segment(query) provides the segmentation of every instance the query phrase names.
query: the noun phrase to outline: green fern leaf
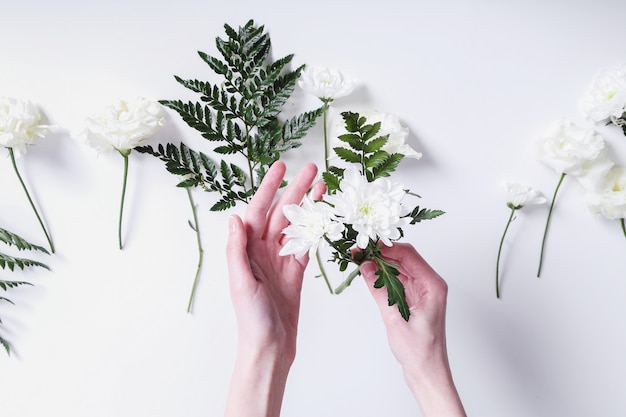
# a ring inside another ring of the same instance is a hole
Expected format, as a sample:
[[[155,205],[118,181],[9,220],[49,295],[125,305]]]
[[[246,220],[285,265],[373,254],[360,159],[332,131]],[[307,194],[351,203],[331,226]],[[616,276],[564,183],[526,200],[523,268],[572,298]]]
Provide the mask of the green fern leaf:
[[[40,246],[32,244],[27,241],[23,238],[16,234],[12,233],[5,229],[0,228],[0,242],[5,243],[10,246],[14,246],[20,250],[33,250],[43,252],[49,254],[48,250]]]
[[[414,224],[419,222],[423,220],[428,220],[433,219],[442,215],[446,213],[441,210],[433,210],[424,208],[422,209],[418,206],[416,206],[409,215],[412,219],[410,224]]]
[[[334,150],[338,157],[347,162],[352,163],[360,163],[361,161],[361,156],[358,154],[349,149],[340,147],[335,147]]]

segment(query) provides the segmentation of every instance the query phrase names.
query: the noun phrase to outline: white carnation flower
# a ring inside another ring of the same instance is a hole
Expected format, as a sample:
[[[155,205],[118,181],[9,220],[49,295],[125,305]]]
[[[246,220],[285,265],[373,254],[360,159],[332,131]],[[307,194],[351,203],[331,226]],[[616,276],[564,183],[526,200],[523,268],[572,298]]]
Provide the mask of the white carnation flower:
[[[566,120],[562,120],[555,124],[541,142],[539,151],[540,159],[559,174],[563,173],[577,177],[587,187],[591,187],[604,177],[613,164],[607,157],[605,141],[599,133],[592,129],[581,128]]]
[[[51,132],[53,127],[41,123],[42,117],[38,108],[30,101],[7,97],[0,97],[0,146],[14,149],[19,154],[24,153],[28,145],[31,145],[35,137],[42,137]]]
[[[546,203],[546,198],[538,191],[526,185],[516,182],[506,181],[502,183],[507,193],[507,206],[516,210],[528,205],[534,205]]]
[[[604,180],[599,188],[586,194],[586,200],[591,211],[596,214],[599,214],[609,219],[621,219],[626,218],[626,168],[622,167],[613,167],[606,176]]]
[[[301,77],[297,84],[304,90],[325,102],[329,102],[348,95],[352,93],[356,85],[356,80],[346,80],[340,71],[322,66],[307,66],[302,72]]]
[[[406,192],[401,184],[394,183],[385,178],[379,178],[372,182],[367,182],[366,178],[360,174],[356,168],[351,167],[345,170],[343,179],[340,183],[340,191],[327,197],[327,201],[331,203],[337,216],[343,223],[348,224],[358,233],[356,240],[359,248],[363,249],[367,247],[370,239],[375,241],[380,240],[387,246],[391,246],[393,240],[398,240],[401,236],[400,228],[408,224],[411,220],[405,217],[411,211],[401,204]]]
[[[283,211],[286,218],[290,221],[290,225],[283,230],[283,234],[290,239],[287,242],[281,249],[279,254],[283,256],[293,254],[296,258],[300,258],[307,253],[313,254],[318,249],[320,242],[324,242],[324,236],[331,240],[337,240],[341,238],[345,226],[341,223],[337,222],[331,208],[328,204],[321,202],[313,202],[310,198],[305,196],[301,205],[297,205],[293,204],[284,206]]]
[[[134,101],[128,101],[120,100],[115,104],[106,108],[100,113],[87,118],[84,134],[87,143],[99,151],[115,149],[123,154],[127,154],[133,149],[156,132],[164,123],[164,118],[161,104],[141,97]]]
[[[609,69],[596,76],[592,83],[580,101],[581,109],[587,118],[593,122],[597,122],[608,119],[612,117],[619,118],[623,115],[626,102],[626,65],[616,68]]]

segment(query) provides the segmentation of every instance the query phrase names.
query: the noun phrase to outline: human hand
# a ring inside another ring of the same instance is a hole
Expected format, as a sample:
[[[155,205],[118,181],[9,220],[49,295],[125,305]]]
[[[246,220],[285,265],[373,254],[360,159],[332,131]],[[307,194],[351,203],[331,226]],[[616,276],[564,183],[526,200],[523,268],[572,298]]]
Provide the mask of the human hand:
[[[446,302],[448,288],[446,282],[440,277],[411,245],[403,243],[396,243],[391,247],[382,246],[381,254],[387,260],[397,265],[400,273],[399,278],[404,286],[406,299],[411,314],[409,321],[405,321],[394,307],[389,307],[386,288],[374,288],[377,266],[373,261],[364,262],[359,268],[380,310],[386,329],[391,350],[403,369],[406,381],[420,404],[425,416],[466,416],[453,382],[447,355],[445,327]]]
[[[288,204],[299,204],[312,183],[317,171],[315,165],[307,163],[289,184],[286,190],[274,205],[271,205],[281,184],[285,171],[284,163],[277,161],[271,167],[247,207],[244,220],[234,214],[230,219],[227,257],[231,298],[237,319],[239,338],[237,356],[230,387],[225,416],[230,417],[279,417],[288,372],[295,356],[297,330],[303,274],[308,261],[306,256],[299,259],[279,255],[284,236],[281,231],[289,224],[283,213],[283,207]],[[312,198],[319,199],[325,190],[323,184],[316,184],[311,193]]]
[[[311,185],[318,170],[313,164],[306,164],[288,186],[276,203],[272,204],[284,176],[286,166],[278,160],[269,169],[247,208],[244,220],[235,215],[231,217],[229,226],[230,232],[227,247],[227,258],[229,270],[231,296],[238,323],[240,347],[267,350],[277,349],[284,358],[292,360],[295,355],[296,338],[303,274],[308,262],[308,257],[278,256],[283,243],[282,231],[289,223],[283,213],[283,206],[290,204],[299,204]],[[318,183],[312,188],[311,197],[318,200],[325,190],[323,183]]]

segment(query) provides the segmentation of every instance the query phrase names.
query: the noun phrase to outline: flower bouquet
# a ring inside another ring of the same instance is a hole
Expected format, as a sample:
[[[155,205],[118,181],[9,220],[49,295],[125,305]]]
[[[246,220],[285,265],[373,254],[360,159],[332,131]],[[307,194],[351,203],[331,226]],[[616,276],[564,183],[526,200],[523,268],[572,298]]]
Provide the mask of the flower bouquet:
[[[353,112],[343,112],[342,116],[345,123],[346,134],[339,135],[338,139],[344,145],[333,148],[336,155],[350,166],[344,168],[331,166],[322,174],[328,193],[319,201],[311,201],[306,197],[301,205],[288,205],[283,211],[291,223],[283,232],[289,239],[281,251],[281,255],[293,255],[300,257],[307,253],[316,254],[321,244],[331,248],[331,261],[337,263],[340,271],[345,271],[350,264],[358,265],[367,260],[374,261],[378,265],[376,288],[387,287],[389,305],[396,305],[403,319],[409,320],[410,313],[405,297],[404,287],[398,277],[398,266],[384,259],[380,253],[381,245],[389,246],[403,236],[403,227],[440,216],[444,211],[406,206],[406,196],[418,196],[388,178],[405,156],[401,153],[391,153],[384,150],[389,141],[389,135],[381,135],[381,122],[369,123],[365,117]],[[333,293],[341,293],[359,273],[358,266]],[[321,262],[319,268],[330,289],[330,285]]]

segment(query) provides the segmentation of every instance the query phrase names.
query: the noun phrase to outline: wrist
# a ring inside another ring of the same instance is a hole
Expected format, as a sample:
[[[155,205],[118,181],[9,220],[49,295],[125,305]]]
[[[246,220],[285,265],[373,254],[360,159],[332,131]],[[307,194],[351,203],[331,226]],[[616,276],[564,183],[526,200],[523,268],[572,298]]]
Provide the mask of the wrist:
[[[225,416],[230,417],[260,417],[279,416],[288,374],[293,360],[281,355],[277,349],[260,349],[249,347],[240,347],[236,358]]]
[[[415,363],[408,366],[403,366],[403,371],[406,382],[419,404],[425,417],[431,416],[446,417],[461,417],[466,415],[454,383],[446,353],[439,353],[432,356],[427,360],[421,363]]]

